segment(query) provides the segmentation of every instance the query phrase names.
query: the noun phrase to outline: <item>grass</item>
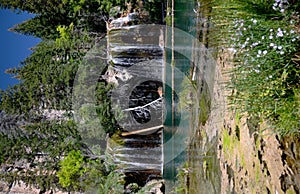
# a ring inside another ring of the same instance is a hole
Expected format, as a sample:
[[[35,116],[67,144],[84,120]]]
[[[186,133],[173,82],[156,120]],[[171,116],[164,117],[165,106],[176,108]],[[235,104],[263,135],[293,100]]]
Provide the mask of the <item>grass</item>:
[[[231,80],[227,87],[235,91],[230,97],[234,105],[240,109],[241,114],[246,113],[247,115],[261,118],[267,121],[273,127],[275,132],[284,135],[299,133],[300,129],[300,100],[299,96],[300,86],[300,67],[299,63],[300,41],[300,20],[297,12],[300,6],[300,2],[287,4],[283,2],[260,0],[249,1],[245,0],[229,1],[231,0],[216,0],[211,3],[218,6],[213,6],[212,18],[215,28],[212,38],[217,40],[219,46],[226,49],[230,50],[234,58],[232,62],[233,68],[231,75]]]

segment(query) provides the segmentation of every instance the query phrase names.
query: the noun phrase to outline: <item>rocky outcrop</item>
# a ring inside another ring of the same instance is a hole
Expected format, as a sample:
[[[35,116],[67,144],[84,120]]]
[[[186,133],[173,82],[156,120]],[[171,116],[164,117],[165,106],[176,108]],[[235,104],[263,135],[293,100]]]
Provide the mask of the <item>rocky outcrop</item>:
[[[300,167],[299,163],[300,155],[299,153],[300,141],[298,137],[287,137],[281,138],[276,134],[271,126],[262,119],[251,117],[244,113],[243,114],[237,109],[229,108],[230,101],[227,98],[232,91],[228,90],[224,90],[226,108],[224,112],[223,126],[219,132],[218,151],[218,155],[220,162],[221,178],[221,193],[292,193],[299,193],[300,189]],[[231,69],[230,60],[230,52],[223,51],[220,55],[220,59],[217,64],[226,72]],[[229,79],[223,73],[223,75],[224,82]]]

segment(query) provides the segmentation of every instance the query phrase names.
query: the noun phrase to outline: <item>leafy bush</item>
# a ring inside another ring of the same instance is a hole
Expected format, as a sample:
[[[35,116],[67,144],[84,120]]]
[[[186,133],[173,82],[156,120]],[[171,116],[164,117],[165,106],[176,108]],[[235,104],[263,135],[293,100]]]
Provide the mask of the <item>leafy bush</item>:
[[[60,183],[62,187],[77,190],[80,188],[80,184],[79,179],[83,174],[85,170],[83,167],[84,157],[82,156],[80,151],[78,149],[77,151],[73,150],[60,162],[60,171],[56,174],[58,174],[59,182]]]
[[[91,193],[100,193],[98,194],[107,193],[113,193],[117,194],[122,193],[124,185],[123,176],[122,174],[114,171],[114,169],[107,169],[102,161],[98,159],[92,160],[84,157],[79,150],[72,150],[60,163],[60,169],[57,173],[59,180],[59,182],[63,188],[65,188],[70,191],[85,191]]]

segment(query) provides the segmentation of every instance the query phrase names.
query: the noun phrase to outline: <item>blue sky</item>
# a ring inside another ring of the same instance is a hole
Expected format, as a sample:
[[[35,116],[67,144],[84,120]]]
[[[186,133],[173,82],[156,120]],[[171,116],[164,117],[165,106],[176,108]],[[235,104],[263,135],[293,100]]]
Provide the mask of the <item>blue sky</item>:
[[[23,13],[17,14],[9,10],[0,9],[0,59],[1,57],[0,64],[0,89],[6,89],[10,85],[15,85],[19,81],[4,73],[5,70],[12,67],[18,67],[23,60],[33,52],[29,49],[34,46],[41,40],[30,36],[26,36],[8,31],[8,29],[14,26],[14,25],[22,22],[33,17],[33,15],[27,13]]]

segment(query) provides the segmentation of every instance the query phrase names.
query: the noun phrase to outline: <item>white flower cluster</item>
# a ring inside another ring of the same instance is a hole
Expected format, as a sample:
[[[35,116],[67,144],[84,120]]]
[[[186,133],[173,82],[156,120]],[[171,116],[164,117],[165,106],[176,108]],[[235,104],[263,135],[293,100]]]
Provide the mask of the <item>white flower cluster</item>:
[[[257,57],[262,57],[260,56],[265,55],[269,52],[267,50],[261,51],[262,50],[258,50]]]
[[[287,9],[289,2],[288,4],[288,0],[275,0],[275,1],[272,7],[275,11],[280,11],[281,13],[285,12],[286,8]]]
[[[253,18],[249,18],[249,20],[244,20],[238,19],[234,20],[233,25],[233,30],[230,38],[231,42],[230,49],[233,53],[244,53],[246,57],[250,54],[254,57],[258,58],[266,56],[266,55],[271,56],[275,53],[282,56],[287,53],[292,52],[288,45],[292,44],[296,44],[296,42],[300,40],[295,31],[295,30],[284,27],[284,26],[276,28],[262,30],[257,33],[257,29],[263,28],[260,20]],[[276,1],[279,2],[279,0]]]
[[[282,56],[284,54],[283,47],[284,46],[279,45],[279,46],[274,43],[271,42],[269,46],[268,47],[272,48],[277,51],[277,53],[281,54]]]
[[[277,38],[283,38],[291,36],[289,37],[291,37],[290,41],[293,42],[294,42],[298,39],[299,41],[299,36],[296,36],[295,31],[293,30],[289,30],[289,31],[279,28],[276,30],[270,29],[269,32],[270,30],[269,40],[271,41],[267,48],[271,48],[275,50],[276,50],[276,52],[282,55],[286,53],[283,51],[285,50],[288,51],[287,48],[289,47],[287,47],[284,49],[282,48],[284,47],[280,45],[276,45],[276,39],[278,43],[283,41],[278,41],[279,39]],[[262,36],[262,40],[263,39],[266,37]]]

